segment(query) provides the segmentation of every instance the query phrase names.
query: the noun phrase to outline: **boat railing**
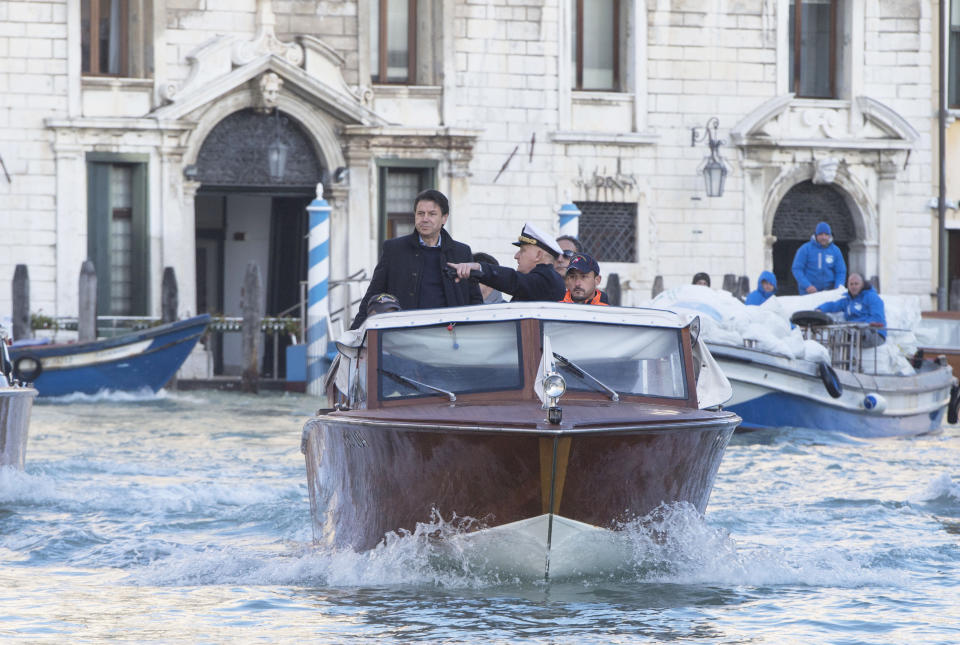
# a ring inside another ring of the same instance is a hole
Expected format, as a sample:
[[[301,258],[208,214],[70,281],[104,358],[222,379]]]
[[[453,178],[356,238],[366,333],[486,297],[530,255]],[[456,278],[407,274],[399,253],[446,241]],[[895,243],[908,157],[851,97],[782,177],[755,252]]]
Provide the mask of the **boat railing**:
[[[864,352],[865,348],[869,357],[869,348],[863,347],[864,331],[871,329],[877,329],[868,323],[860,323],[847,322],[823,325],[801,325],[800,328],[805,340],[812,340],[819,343],[829,351],[832,367],[852,372],[864,373]],[[877,374],[877,345],[873,346],[872,374]]]

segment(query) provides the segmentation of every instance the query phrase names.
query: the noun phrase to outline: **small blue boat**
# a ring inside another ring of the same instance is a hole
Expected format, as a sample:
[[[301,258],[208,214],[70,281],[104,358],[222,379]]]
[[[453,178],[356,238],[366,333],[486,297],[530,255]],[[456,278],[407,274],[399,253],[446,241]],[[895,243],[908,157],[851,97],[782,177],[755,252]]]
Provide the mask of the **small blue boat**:
[[[175,375],[205,331],[210,319],[209,313],[194,317],[111,338],[82,343],[16,346],[9,348],[15,378],[33,385],[41,396],[60,396],[78,393],[93,394],[103,390],[122,391],[159,390]]]

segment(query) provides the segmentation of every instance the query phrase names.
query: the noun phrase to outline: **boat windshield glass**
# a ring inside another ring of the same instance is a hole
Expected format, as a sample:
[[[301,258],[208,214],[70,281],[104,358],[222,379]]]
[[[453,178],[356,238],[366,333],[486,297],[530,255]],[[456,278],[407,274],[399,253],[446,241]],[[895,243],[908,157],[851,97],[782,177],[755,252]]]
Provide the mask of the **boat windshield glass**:
[[[552,352],[564,357],[605,385],[621,394],[627,394],[684,399],[688,397],[680,329],[577,322],[544,321],[542,330],[550,339]],[[565,367],[558,360],[557,369],[565,378],[568,390],[583,391],[597,391],[597,387],[590,379],[578,376],[575,371]]]
[[[456,394],[520,389],[523,384],[520,351],[520,334],[518,321],[475,323],[452,323],[433,326],[398,329],[387,329],[379,331],[379,369]],[[438,396],[437,392],[392,378],[381,372],[378,376],[380,398],[388,400],[408,398]]]

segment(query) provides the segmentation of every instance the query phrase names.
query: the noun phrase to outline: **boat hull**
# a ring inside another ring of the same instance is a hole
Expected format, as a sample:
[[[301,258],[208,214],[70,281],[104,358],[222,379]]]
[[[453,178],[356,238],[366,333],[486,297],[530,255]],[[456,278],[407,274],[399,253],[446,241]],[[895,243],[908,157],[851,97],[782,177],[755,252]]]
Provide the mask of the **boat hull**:
[[[646,515],[663,503],[686,502],[704,512],[725,447],[739,419],[734,414],[721,414],[711,422],[566,432],[516,428],[505,430],[377,421],[324,415],[308,421],[303,438],[315,541],[327,546],[363,550],[376,546],[389,532],[415,531],[419,523],[428,524],[438,515],[448,522],[454,517],[474,519],[468,530],[489,529],[553,513],[572,521],[604,529],[617,529],[622,523]]]
[[[711,345],[710,350],[733,386],[733,397],[725,407],[743,417],[742,430],[772,427],[794,427],[842,432],[853,436],[869,438],[908,436],[937,432],[941,429],[954,378],[949,366],[932,366],[910,376],[855,374],[841,370],[835,371],[843,392],[839,398],[831,397],[817,370],[817,365],[806,361],[795,361],[754,350]],[[868,408],[867,395],[882,401],[884,405]]]
[[[34,358],[41,366],[40,374],[31,379],[21,375],[21,380],[31,381],[41,396],[61,396],[78,393],[93,394],[103,390],[122,391],[159,390],[174,376],[203,334],[210,319],[208,314],[104,340],[63,345],[11,347],[11,359],[16,369],[22,357]]]
[[[34,399],[37,395],[37,389],[22,387],[0,387],[0,466],[12,467],[20,470],[24,468],[30,416]]]

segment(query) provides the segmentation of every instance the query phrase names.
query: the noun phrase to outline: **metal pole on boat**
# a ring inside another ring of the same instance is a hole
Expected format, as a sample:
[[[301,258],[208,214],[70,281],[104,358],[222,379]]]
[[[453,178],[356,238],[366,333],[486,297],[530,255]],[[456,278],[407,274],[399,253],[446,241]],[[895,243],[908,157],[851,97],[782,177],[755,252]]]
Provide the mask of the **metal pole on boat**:
[[[329,309],[328,291],[329,287],[329,256],[330,216],[332,208],[323,197],[323,184],[317,184],[316,197],[307,208],[309,216],[308,246],[309,250],[308,285],[306,375],[306,391],[310,394],[318,396],[323,394],[323,368],[329,340],[327,336]]]
[[[550,486],[548,508],[545,570],[544,579],[549,581],[550,560],[552,541],[552,533],[556,483],[558,453],[559,437],[553,437],[552,460],[550,479]]]

